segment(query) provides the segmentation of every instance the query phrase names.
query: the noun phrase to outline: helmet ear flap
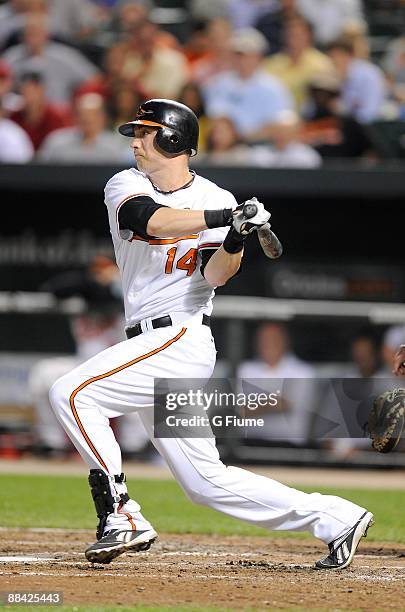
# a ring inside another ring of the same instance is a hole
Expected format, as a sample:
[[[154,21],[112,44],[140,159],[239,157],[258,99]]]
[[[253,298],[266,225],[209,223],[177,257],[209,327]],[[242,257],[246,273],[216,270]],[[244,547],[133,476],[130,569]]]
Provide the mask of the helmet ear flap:
[[[156,143],[160,149],[167,153],[171,154],[175,154],[183,152],[183,147],[180,141],[180,137],[178,133],[170,128],[165,127],[158,129],[155,139]]]

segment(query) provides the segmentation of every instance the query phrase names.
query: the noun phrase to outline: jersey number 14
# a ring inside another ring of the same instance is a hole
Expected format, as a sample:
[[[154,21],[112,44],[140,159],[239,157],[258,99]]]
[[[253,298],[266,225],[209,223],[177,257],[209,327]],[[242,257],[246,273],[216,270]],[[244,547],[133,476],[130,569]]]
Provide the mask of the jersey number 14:
[[[187,251],[177,262],[175,267],[178,269],[183,270],[187,272],[187,276],[191,276],[196,269],[197,255],[197,249],[192,248]],[[178,247],[173,247],[168,250],[167,255],[167,259],[165,267],[165,273],[170,275],[173,271],[174,263]]]

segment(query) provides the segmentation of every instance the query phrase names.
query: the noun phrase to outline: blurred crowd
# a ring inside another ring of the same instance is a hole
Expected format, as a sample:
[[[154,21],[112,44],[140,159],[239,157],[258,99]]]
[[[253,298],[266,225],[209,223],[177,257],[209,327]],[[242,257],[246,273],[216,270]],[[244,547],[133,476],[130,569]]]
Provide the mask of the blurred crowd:
[[[405,0],[10,0],[0,3],[0,162],[93,163],[126,164],[134,162],[125,140],[115,133],[118,125],[131,119],[141,101],[154,97],[177,99],[191,107],[200,119],[201,130],[199,164],[314,168],[331,158],[364,158],[368,163],[386,157],[403,157],[405,149]]]
[[[304,361],[294,352],[294,338],[286,324],[278,322],[267,322],[258,327],[256,334],[254,359],[240,363],[236,376],[241,380],[245,392],[281,390],[277,404],[265,406],[260,415],[264,420],[264,427],[245,432],[247,440],[263,446],[312,447],[329,450],[338,462],[352,459],[359,450],[371,450],[370,441],[367,434],[367,421],[373,399],[382,392],[402,386],[401,381],[393,375],[394,356],[399,346],[405,342],[405,325],[389,327],[381,337],[373,326],[359,329],[350,341],[345,362],[317,364]],[[405,445],[402,441],[398,449],[405,450]]]

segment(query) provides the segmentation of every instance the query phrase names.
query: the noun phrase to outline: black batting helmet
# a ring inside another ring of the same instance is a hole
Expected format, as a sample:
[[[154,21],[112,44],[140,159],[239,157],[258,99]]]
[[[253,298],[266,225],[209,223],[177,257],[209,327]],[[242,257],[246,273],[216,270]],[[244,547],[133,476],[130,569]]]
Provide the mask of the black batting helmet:
[[[155,140],[158,147],[166,153],[175,155],[191,150],[191,156],[196,155],[198,147],[199,128],[198,119],[192,110],[185,105],[175,101],[164,99],[153,99],[145,102],[140,106],[134,120],[122,125],[118,128],[120,133],[125,136],[134,137],[134,125],[144,125],[158,128]]]

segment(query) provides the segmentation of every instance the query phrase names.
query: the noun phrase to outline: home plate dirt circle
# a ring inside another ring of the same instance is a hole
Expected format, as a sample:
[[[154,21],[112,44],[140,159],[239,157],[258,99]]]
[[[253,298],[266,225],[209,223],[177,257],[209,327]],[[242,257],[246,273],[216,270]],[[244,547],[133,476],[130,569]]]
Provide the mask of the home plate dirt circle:
[[[352,566],[341,572],[318,571],[313,569],[314,562],[326,551],[314,540],[254,537],[162,534],[149,552],[123,555],[108,565],[89,564],[82,553],[94,536],[93,531],[54,530],[46,529],[19,530],[3,529],[1,533],[2,546],[0,562],[1,590],[63,591],[65,604],[100,605],[133,605],[137,604],[177,606],[184,605],[220,607],[233,609],[254,608],[328,608],[370,610],[379,605],[386,610],[404,609],[405,569],[405,546],[390,543],[376,544],[364,540]]]

